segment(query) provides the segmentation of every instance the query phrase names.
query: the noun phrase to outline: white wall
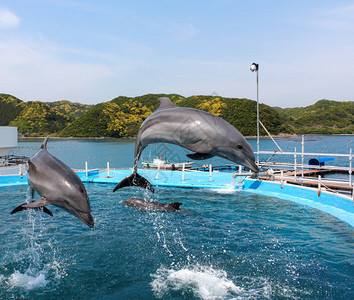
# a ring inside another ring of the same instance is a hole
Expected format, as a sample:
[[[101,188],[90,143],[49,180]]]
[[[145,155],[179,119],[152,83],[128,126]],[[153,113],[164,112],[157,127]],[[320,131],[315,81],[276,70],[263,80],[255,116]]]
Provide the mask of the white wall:
[[[0,156],[9,154],[8,153],[8,149],[11,147],[17,147],[18,138],[17,133],[17,127],[8,127],[0,126]]]

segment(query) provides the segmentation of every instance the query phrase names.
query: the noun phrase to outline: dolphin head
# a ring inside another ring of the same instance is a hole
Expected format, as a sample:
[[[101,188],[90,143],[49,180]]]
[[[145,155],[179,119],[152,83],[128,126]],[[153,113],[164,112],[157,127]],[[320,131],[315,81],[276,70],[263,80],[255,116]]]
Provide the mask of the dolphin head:
[[[238,149],[233,151],[236,152],[236,156],[238,156],[239,157],[241,161],[238,163],[249,168],[254,172],[257,173],[259,172],[259,168],[255,162],[255,157],[252,149],[250,145],[246,142],[245,144],[239,144],[235,147]]]
[[[71,182],[69,185],[67,181],[66,186],[65,193],[62,197],[64,201],[60,201],[60,203],[53,203],[53,204],[61,207],[73,215],[77,217],[90,227],[94,227],[94,221],[91,215],[91,211],[88,194],[84,186],[80,180],[76,182]]]
[[[219,147],[219,150],[220,156],[232,161],[238,164],[245,166],[249,168],[253,171],[257,173],[259,172],[259,169],[255,162],[255,157],[252,149],[248,142],[243,138],[241,139],[239,138],[230,143],[226,146]]]

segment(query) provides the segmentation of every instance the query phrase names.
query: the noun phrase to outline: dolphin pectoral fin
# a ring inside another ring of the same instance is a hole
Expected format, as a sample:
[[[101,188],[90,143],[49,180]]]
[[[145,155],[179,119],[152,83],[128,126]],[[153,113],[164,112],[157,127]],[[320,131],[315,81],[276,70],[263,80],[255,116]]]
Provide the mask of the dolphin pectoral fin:
[[[203,141],[199,141],[193,144],[182,144],[180,145],[192,151],[199,153],[209,153],[213,152],[214,148],[214,147]]]
[[[44,206],[43,207],[39,207],[40,210],[43,210],[43,212],[51,216],[53,216],[53,215],[49,209]]]
[[[179,207],[183,204],[179,202],[174,202],[167,204],[177,210],[179,210]]]
[[[121,188],[129,186],[137,186],[142,187],[148,189],[152,192],[154,193],[154,189],[149,181],[137,173],[134,173],[129,176],[123,179],[122,181],[117,184],[113,190],[113,192]]]
[[[12,214],[13,214],[20,211],[27,209],[22,206],[27,203],[23,203],[25,204],[22,204],[14,209],[11,213]]]
[[[32,209],[36,209],[42,211],[47,214],[51,216],[53,216],[53,215],[50,210],[45,207],[45,206],[30,208],[24,207],[24,204],[28,204],[26,203],[23,204],[14,209],[11,213],[12,214],[13,214],[20,211],[25,210]]]
[[[11,214],[13,214],[19,211],[25,210],[28,209],[40,209],[46,205],[50,205],[50,201],[49,203],[46,198],[42,197],[37,200],[33,202],[29,203],[24,203],[19,206],[12,211]],[[48,209],[44,209],[44,207],[42,210],[47,213],[51,215],[52,215],[50,211]]]
[[[190,158],[190,159],[197,160],[203,160],[208,159],[214,156],[214,155],[207,153],[194,153],[192,154],[187,154],[186,156]]]
[[[23,207],[26,208],[36,208],[51,204],[46,198],[42,197],[33,202],[23,204]]]
[[[44,197],[41,198],[34,202],[28,203],[24,203],[19,206],[12,211],[11,214],[13,214],[20,211],[30,209],[36,209],[42,211],[47,214],[51,216],[53,216],[53,215],[49,209],[44,206],[50,204]]]

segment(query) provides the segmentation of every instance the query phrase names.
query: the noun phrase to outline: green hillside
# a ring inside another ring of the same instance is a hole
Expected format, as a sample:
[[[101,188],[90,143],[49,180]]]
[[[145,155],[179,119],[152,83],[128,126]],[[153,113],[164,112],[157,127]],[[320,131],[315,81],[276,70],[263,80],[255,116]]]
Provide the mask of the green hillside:
[[[195,108],[210,112],[223,118],[237,128],[243,134],[248,136],[256,134],[256,102],[248,99],[227,98],[211,96],[194,96],[186,98],[176,94],[164,95],[166,94],[149,94],[143,96],[132,98],[122,96],[105,103],[98,104],[59,133],[60,137],[95,137],[99,136],[108,137],[132,137],[136,135],[141,124],[152,112],[158,108],[159,104],[158,98],[162,96],[168,97],[178,106]],[[293,133],[294,131],[286,122],[279,112],[263,103],[260,107],[260,114],[263,123],[273,134],[286,133]],[[266,134],[262,129],[260,134]]]
[[[174,100],[174,95],[155,95],[150,94],[139,97],[133,98],[120,96],[108,102],[98,104],[77,119],[59,133],[59,136],[64,137],[132,137],[136,135],[141,124],[159,105],[158,97],[167,96]]]
[[[11,95],[5,94],[0,94],[0,126],[14,126],[18,127],[18,132],[26,136],[44,136],[48,134],[55,134],[59,132],[77,118],[79,117],[91,108],[91,106],[78,103],[74,103],[64,100],[51,103],[36,101],[25,102]]]
[[[314,104],[306,107],[302,107],[281,109],[277,108],[278,112],[295,128],[297,134],[350,134],[354,133],[354,102],[342,102],[326,100],[320,100]]]
[[[23,101],[22,101],[15,97],[7,94],[0,94],[0,126],[8,126],[10,122],[16,118],[22,111],[23,110],[25,105],[24,105]]]
[[[80,103],[75,102],[71,102],[67,100],[60,100],[62,101],[48,102],[46,103],[52,108],[66,115],[72,120],[74,120],[82,115],[87,111],[93,107],[93,105],[82,104]]]
[[[9,123],[10,126],[14,126],[18,127],[18,132],[23,134],[26,136],[41,136],[46,135],[51,133],[55,133],[61,130],[68,125],[69,121],[69,117],[51,108],[47,103],[36,101],[26,103],[25,107],[21,112],[14,120]]]
[[[256,136],[256,102],[248,99],[218,97],[214,96],[192,96],[187,98],[177,94],[149,94],[137,97],[128,97],[120,96],[110,101],[94,105],[86,105],[63,100],[49,103],[37,101],[25,102],[13,96],[6,94],[0,94],[0,126],[18,126],[18,133],[28,136],[44,136],[48,134],[63,137],[135,137],[143,121],[154,111],[158,108],[159,104],[158,98],[164,96],[169,97],[177,106],[194,108],[206,111],[221,117],[233,125],[245,136]],[[271,134],[354,134],[354,102],[342,102],[326,100],[321,100],[316,103],[307,107],[287,108],[271,107],[260,103],[260,119]],[[260,127],[260,135],[266,135],[265,131]]]

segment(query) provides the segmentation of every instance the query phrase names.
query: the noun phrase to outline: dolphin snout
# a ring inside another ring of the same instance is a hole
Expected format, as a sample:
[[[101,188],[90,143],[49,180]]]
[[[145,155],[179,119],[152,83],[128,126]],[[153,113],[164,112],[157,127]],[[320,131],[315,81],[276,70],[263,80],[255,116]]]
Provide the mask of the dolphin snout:
[[[248,166],[253,172],[257,173],[259,172],[259,168],[255,162],[254,159],[252,159],[247,156],[246,155],[246,159],[248,163],[247,167]]]
[[[77,217],[80,219],[91,228],[95,227],[94,226],[94,221],[90,213],[76,212]]]
[[[259,168],[255,162],[255,156],[250,146],[249,149],[245,148],[241,150],[241,154],[240,156],[242,160],[242,162],[241,164],[249,168],[254,172],[257,173],[259,172]]]

